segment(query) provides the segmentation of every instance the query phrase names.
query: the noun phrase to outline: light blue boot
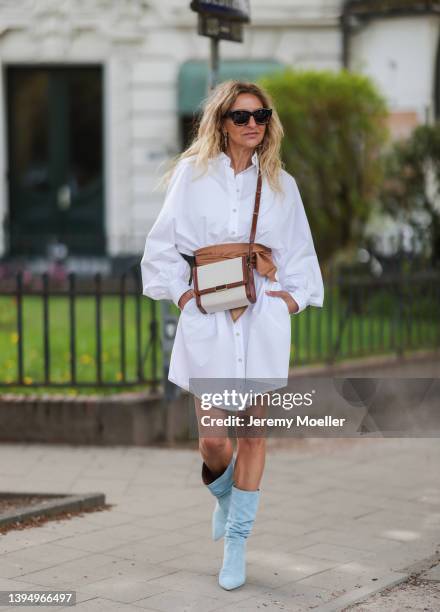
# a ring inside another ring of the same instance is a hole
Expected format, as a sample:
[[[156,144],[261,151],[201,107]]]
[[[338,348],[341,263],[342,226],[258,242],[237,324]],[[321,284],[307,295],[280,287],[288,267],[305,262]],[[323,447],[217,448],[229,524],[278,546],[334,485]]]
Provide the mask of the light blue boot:
[[[235,462],[235,457],[233,456],[230,463],[224,472],[216,479],[212,482],[212,475],[207,465],[203,462],[202,471],[202,477],[203,481],[207,486],[210,491],[217,499],[212,518],[212,538],[216,541],[223,537],[225,532],[225,528],[229,507]]]
[[[225,529],[224,546],[224,553],[223,564],[219,576],[219,585],[226,590],[230,590],[238,587],[245,583],[246,577],[246,541],[251,532],[258,507],[260,496],[260,489],[253,491],[249,491],[238,489],[233,484],[232,488],[229,511]]]

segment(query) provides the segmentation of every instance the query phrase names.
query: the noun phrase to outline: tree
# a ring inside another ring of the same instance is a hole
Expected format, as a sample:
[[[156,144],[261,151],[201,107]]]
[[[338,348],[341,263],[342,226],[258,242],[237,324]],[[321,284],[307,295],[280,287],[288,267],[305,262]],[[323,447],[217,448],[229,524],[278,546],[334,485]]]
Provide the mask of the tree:
[[[432,266],[440,264],[440,123],[436,122],[433,126],[422,125],[415,128],[409,138],[395,142],[385,157],[385,166],[386,176],[380,196],[381,206],[381,212],[391,214],[396,220],[407,224],[412,228],[416,240],[425,247],[425,254],[430,257]]]

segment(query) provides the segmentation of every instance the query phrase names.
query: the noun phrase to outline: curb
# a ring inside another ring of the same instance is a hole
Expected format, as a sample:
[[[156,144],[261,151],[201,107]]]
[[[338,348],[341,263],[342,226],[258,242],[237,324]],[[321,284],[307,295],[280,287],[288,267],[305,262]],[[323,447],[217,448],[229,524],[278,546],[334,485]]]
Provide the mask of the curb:
[[[46,517],[55,515],[65,511],[80,511],[94,508],[105,504],[105,495],[102,493],[95,493],[75,495],[66,494],[40,493],[30,493],[21,491],[19,492],[8,492],[0,494],[0,498],[15,497],[19,495],[27,495],[37,497],[48,497],[53,498],[40,503],[29,506],[25,506],[18,511],[17,510],[10,513],[4,513],[0,514],[0,528],[6,526],[34,517]]]
[[[362,372],[366,370],[378,368],[391,368],[399,366],[440,360],[440,351],[436,349],[434,350],[426,350],[412,351],[399,356],[394,353],[389,355],[377,355],[347,359],[331,364],[327,364],[291,365],[289,369],[288,378],[295,378],[310,375],[329,375],[347,372],[355,372],[358,370]]]
[[[313,608],[314,612],[341,612],[346,608],[360,602],[373,595],[386,589],[391,588],[407,581],[415,576],[429,581],[429,578],[423,578],[423,574],[434,565],[437,565],[440,561],[440,556],[437,551],[436,553],[428,557],[418,561],[397,571],[390,572],[376,581],[374,585],[361,587],[360,589],[353,590],[317,608]]]
[[[355,590],[353,590],[323,605],[313,609],[314,612],[340,612],[346,607],[356,603],[387,588],[395,586],[407,580],[410,574],[394,572],[384,576],[376,581],[375,581],[374,585],[365,586]]]

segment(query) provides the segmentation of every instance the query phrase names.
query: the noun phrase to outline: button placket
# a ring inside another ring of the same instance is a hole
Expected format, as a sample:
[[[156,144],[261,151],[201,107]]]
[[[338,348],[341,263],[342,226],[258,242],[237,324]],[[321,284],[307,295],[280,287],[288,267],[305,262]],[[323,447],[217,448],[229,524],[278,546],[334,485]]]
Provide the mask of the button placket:
[[[229,196],[229,231],[232,236],[236,235],[237,228],[234,222],[234,218],[231,212],[231,207],[235,205],[236,195],[236,179],[234,171],[232,167],[228,164],[226,168],[228,176]]]
[[[242,330],[242,326],[239,318],[234,324],[234,333],[235,347],[236,359],[237,371],[239,375],[238,377],[244,377],[244,352]]]
[[[235,193],[235,198],[234,196],[235,203],[230,203],[232,204],[231,213],[232,211],[231,228],[231,233],[236,236],[238,229],[238,207],[240,196],[240,184],[242,180],[242,176],[240,175],[234,175]]]

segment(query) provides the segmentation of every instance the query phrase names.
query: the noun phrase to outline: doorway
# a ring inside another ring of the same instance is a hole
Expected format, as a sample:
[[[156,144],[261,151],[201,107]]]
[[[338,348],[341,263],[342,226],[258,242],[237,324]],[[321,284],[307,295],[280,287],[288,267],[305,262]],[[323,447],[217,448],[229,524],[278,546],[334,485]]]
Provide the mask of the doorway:
[[[72,255],[99,255],[105,253],[103,167],[103,125],[102,66],[9,66],[6,71],[7,100],[9,205],[7,229],[9,255],[46,255],[53,245]]]

